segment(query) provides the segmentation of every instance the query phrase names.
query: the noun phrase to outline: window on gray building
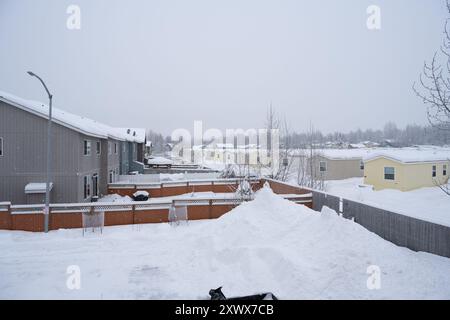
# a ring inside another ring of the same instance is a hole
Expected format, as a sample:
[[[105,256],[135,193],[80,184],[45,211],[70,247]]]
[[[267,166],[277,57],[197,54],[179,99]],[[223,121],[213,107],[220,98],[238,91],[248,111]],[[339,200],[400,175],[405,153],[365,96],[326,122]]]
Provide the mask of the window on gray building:
[[[114,181],[114,172],[115,171],[111,170],[109,172],[109,183],[113,183]]]
[[[436,177],[436,165],[433,165],[432,168],[432,177]]]
[[[90,197],[91,193],[91,187],[89,177],[90,179],[89,175],[85,176],[84,177],[84,199],[86,199]]]
[[[117,143],[114,143],[114,153],[117,154],[118,152],[118,148]]]
[[[112,153],[112,151],[111,142],[108,142],[108,154],[111,155]]]
[[[87,140],[84,140],[83,154],[86,156],[89,156],[91,153],[91,141]]]
[[[326,172],[327,170],[327,165],[326,161],[320,161],[319,164],[319,171],[322,172]]]
[[[99,193],[98,190],[98,174],[94,174],[92,177],[92,188],[93,196],[96,197],[97,197]]]
[[[96,154],[99,155],[101,154],[101,143],[102,142],[98,141],[96,143]]]
[[[395,180],[395,168],[393,167],[384,167],[384,179],[387,180]]]
[[[4,155],[3,146],[3,139],[4,138],[0,137],[0,156],[3,156]]]

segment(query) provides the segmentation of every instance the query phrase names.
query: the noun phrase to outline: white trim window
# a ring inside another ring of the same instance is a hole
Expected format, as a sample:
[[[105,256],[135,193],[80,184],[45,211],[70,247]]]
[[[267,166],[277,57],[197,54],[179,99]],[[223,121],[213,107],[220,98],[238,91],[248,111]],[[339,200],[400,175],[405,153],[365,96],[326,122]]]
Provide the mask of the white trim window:
[[[322,172],[326,172],[327,170],[327,162],[325,161],[320,161],[319,164],[319,171]]]
[[[443,170],[442,173],[443,171],[443,176],[446,176],[447,174],[447,166],[445,163],[443,166]]]
[[[114,172],[113,170],[109,170],[109,183],[113,183],[114,181]]]
[[[0,156],[3,156],[4,154],[4,142],[3,137],[0,137]]]
[[[436,165],[432,165],[432,177],[436,177],[437,171],[437,166]]]
[[[84,199],[88,199],[91,195],[91,184],[90,177],[89,175],[85,175],[83,180],[84,192]]]
[[[384,179],[387,180],[395,180],[395,168],[393,167],[384,167]]]
[[[98,175],[96,172],[92,177],[92,194],[94,197],[98,197],[99,193],[99,184]]]
[[[89,156],[91,153],[91,141],[89,140],[84,140],[83,147],[83,153],[85,156]]]
[[[101,143],[100,141],[96,141],[96,153],[97,155],[101,155]]]

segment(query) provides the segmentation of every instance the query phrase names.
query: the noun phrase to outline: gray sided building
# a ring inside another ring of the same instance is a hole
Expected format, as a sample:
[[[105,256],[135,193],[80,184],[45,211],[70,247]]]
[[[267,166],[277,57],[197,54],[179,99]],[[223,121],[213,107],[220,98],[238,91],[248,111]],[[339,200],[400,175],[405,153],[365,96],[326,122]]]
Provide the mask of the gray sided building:
[[[119,129],[109,127],[95,121],[70,114],[54,108],[54,116],[52,128],[51,203],[63,203],[88,202],[107,193],[107,184],[116,181],[118,174],[131,172],[133,162],[122,165],[121,158],[132,158],[127,154],[123,156],[122,152],[129,152],[123,146],[129,144],[133,146],[144,145],[145,141],[122,133]],[[36,102],[27,101],[5,93],[0,92],[0,202],[9,201],[15,204],[28,204],[43,203],[45,194],[47,137],[48,107]]]

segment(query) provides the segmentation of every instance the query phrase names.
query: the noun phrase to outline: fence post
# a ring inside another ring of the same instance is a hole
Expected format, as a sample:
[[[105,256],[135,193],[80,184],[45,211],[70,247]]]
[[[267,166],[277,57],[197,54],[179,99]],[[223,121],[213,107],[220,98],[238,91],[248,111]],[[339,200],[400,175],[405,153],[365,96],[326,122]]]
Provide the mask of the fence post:
[[[133,203],[132,208],[132,222],[134,226],[135,223],[135,206]]]
[[[209,206],[208,213],[209,219],[212,219],[212,199],[210,199],[209,202]]]
[[[7,221],[6,226],[8,230],[13,230],[12,212],[11,209],[11,203],[9,203],[7,207],[8,207]]]

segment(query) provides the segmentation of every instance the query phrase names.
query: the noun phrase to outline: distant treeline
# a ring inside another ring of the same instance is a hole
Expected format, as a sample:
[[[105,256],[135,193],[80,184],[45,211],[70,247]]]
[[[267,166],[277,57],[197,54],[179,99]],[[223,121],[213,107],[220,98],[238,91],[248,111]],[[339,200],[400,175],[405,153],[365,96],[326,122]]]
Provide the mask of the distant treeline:
[[[414,145],[450,145],[450,131],[443,130],[430,126],[422,126],[414,124],[408,125],[404,129],[398,128],[394,122],[387,122],[382,131],[370,129],[362,130],[358,129],[347,133],[337,132],[328,134],[324,134],[317,130],[306,130],[300,133],[293,132],[282,138],[282,142],[292,148],[301,148],[313,144],[325,145],[330,142],[336,144],[345,143],[355,144],[367,141],[377,143],[383,146],[388,145],[402,147]],[[166,144],[172,142],[169,136],[165,137],[161,134],[148,129],[147,134],[147,141],[151,141],[153,146],[152,148],[154,154],[162,153],[167,150]]]
[[[372,129],[351,131],[347,133],[337,132],[324,135],[320,131],[312,130],[302,133],[291,133],[288,137],[290,147],[303,147],[311,143],[324,145],[328,142],[337,143],[350,143],[354,144],[367,141],[378,143],[381,145],[389,145],[401,147],[416,145],[422,145],[426,144],[435,145],[446,145],[450,144],[450,131],[440,129],[430,126],[422,126],[414,124],[408,125],[403,129],[399,128],[392,122],[387,122],[382,131]]]

